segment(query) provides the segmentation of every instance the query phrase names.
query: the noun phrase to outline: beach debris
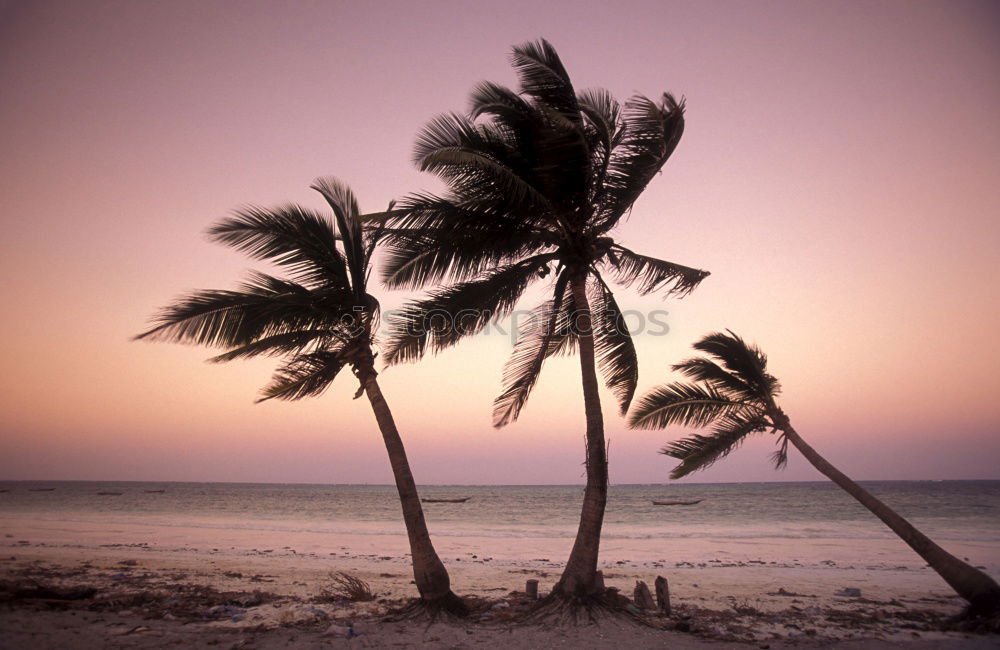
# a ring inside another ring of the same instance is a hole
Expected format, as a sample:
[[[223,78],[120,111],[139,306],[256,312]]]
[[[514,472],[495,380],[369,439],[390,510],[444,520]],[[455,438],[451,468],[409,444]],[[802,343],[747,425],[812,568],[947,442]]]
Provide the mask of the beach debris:
[[[472,498],[470,497],[465,497],[463,498],[421,498],[421,501],[425,503],[463,503]]]
[[[668,580],[662,576],[658,576],[654,583],[656,598],[659,611],[667,616],[671,616],[671,606]]]
[[[247,613],[246,609],[230,605],[225,604],[213,606],[207,610],[207,616],[213,618],[221,618],[228,619],[232,622],[239,622],[245,619]]]
[[[37,584],[31,587],[11,589],[11,594],[14,598],[23,599],[57,600],[64,601],[69,601],[82,600],[90,598],[96,594],[98,590],[93,587],[83,587],[61,588]]]
[[[116,496],[124,494],[122,492],[110,491],[100,491],[96,493],[98,494],[96,495],[110,496]]]
[[[817,596],[815,595],[804,594],[790,591],[787,590],[781,587],[775,592],[767,592],[767,595],[772,596],[794,597],[801,598],[817,598]]]
[[[530,579],[526,581],[525,592],[529,599],[534,600],[538,599],[538,589],[539,581],[536,579]]]
[[[845,588],[835,593],[835,595],[844,597],[859,598],[862,596],[861,590],[857,588],[849,587],[845,587]]]
[[[731,596],[727,599],[730,601],[730,608],[737,614],[744,616],[758,616],[762,613],[758,608],[750,604],[749,599],[738,600],[735,596]]]
[[[357,602],[372,601],[375,597],[368,583],[357,577],[342,571],[329,573],[330,584],[323,587],[317,600],[321,602],[339,602],[344,601]]]
[[[633,594],[633,600],[636,606],[642,610],[651,610],[656,608],[655,604],[648,585],[643,581],[637,579]]]
[[[321,635],[326,637],[345,638],[351,638],[353,634],[352,628],[348,625],[341,625],[334,623],[329,626]]]

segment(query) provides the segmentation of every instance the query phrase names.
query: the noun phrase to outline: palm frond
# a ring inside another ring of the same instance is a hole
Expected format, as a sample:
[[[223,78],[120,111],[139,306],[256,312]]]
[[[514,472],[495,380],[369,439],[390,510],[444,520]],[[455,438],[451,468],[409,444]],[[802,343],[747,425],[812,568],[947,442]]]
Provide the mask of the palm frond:
[[[670,474],[671,479],[677,479],[698,470],[707,468],[739,447],[748,435],[757,432],[763,431],[766,426],[761,416],[733,415],[723,416],[709,434],[693,434],[684,439],[668,444],[659,452],[682,461]]]
[[[264,337],[242,346],[237,347],[222,354],[212,357],[208,361],[212,363],[223,363],[238,359],[250,358],[260,356],[279,356],[289,354],[301,353],[308,348],[322,348],[329,345],[331,341],[340,341],[348,337],[346,332],[343,338],[334,333],[329,329],[310,329],[285,332]]]
[[[606,89],[587,89],[578,94],[578,101],[580,108],[596,138],[596,143],[592,143],[590,148],[593,159],[592,164],[596,174],[592,182],[591,194],[589,199],[592,203],[602,190],[613,150],[620,142],[622,135],[622,127],[621,106]]]
[[[534,117],[532,106],[518,94],[509,88],[490,82],[482,82],[473,89],[470,99],[469,114],[472,119],[487,115],[504,119],[504,124],[521,124],[532,121]]]
[[[431,292],[427,298],[406,304],[401,310],[389,316],[389,337],[384,347],[384,358],[389,365],[419,359],[428,351],[437,352],[457,343],[461,338],[479,333],[489,322],[504,318],[511,312],[530,282],[550,260],[552,256],[536,256],[499,269],[472,280]]]
[[[383,236],[389,251],[383,267],[383,282],[391,288],[416,288],[446,279],[453,281],[467,281],[488,270],[516,261],[550,246],[535,225],[514,215],[427,194],[415,194],[402,198],[395,216],[390,219],[391,226]]]
[[[265,274],[256,273],[238,290],[208,290],[196,292],[180,298],[159,312],[154,318],[155,326],[134,338],[230,348],[247,345],[261,338],[287,332],[335,327],[352,310],[353,296],[342,290],[310,290],[296,283],[279,279]]]
[[[448,181],[453,191],[463,196],[489,197],[492,201],[510,206],[520,206],[525,210],[544,211],[549,207],[548,200],[515,165],[518,153],[504,142],[503,131],[484,125],[477,125],[469,117],[453,113],[439,116],[426,125],[419,135],[415,147],[414,159],[421,170],[431,172]]]
[[[626,102],[624,112],[625,127],[619,142],[613,151],[606,178],[599,199],[599,232],[606,232],[615,226],[622,217],[626,215],[645,188],[667,161],[679,142],[684,130],[684,101],[677,101],[670,93],[664,93],[658,103],[640,95],[635,95]]]
[[[578,103],[583,114],[599,133],[601,142],[606,152],[610,153],[621,137],[621,106],[607,90],[598,88],[581,91],[578,96]]]
[[[365,284],[366,270],[365,248],[363,241],[363,225],[359,218],[359,210],[356,198],[351,190],[347,185],[332,177],[316,178],[310,187],[322,195],[333,210],[344,249],[344,253],[350,273],[351,285],[356,297],[361,298],[366,292]]]
[[[756,404],[729,397],[710,385],[691,384],[676,382],[655,388],[645,394],[629,415],[629,427],[641,429],[657,429],[676,424],[688,426],[703,427],[722,417],[744,412],[758,413]]]
[[[359,215],[356,220],[361,224],[363,232],[365,249],[364,259],[364,263],[366,270],[366,286],[368,277],[371,275],[372,267],[371,263],[374,252],[388,230],[388,224],[386,220],[380,220],[370,219],[371,215]],[[387,209],[383,214],[391,214],[395,212],[396,200],[390,200]]]
[[[580,110],[574,89],[569,76],[553,46],[547,40],[541,39],[534,42],[528,42],[512,48],[511,61],[518,78],[521,92],[535,99],[542,104],[553,108],[573,123],[580,123]]]
[[[328,349],[311,353],[297,355],[276,371],[271,381],[263,390],[257,402],[265,401],[271,399],[294,400],[322,394],[329,386],[347,362],[339,349]]]
[[[592,289],[591,310],[596,357],[606,385],[617,398],[621,414],[626,415],[635,392],[638,379],[638,359],[628,326],[611,290],[596,273]]]
[[[657,291],[665,291],[666,295],[672,295],[682,297],[690,293],[708,276],[709,272],[696,269],[636,253],[615,243],[611,248],[611,253],[605,258],[615,273],[617,282],[628,287],[638,282],[637,290],[642,296]]]
[[[436,229],[406,232],[395,230],[386,235],[387,252],[383,265],[383,283],[390,288],[417,288],[445,280],[461,282],[470,280],[491,269],[513,263],[539,251],[545,244],[525,233],[515,233],[505,237],[488,231],[466,230],[447,236]]]
[[[698,357],[694,357],[680,362],[672,366],[673,370],[681,372],[687,377],[696,381],[708,383],[724,394],[728,395],[736,399],[748,401],[758,401],[761,397],[755,388],[709,359]]]
[[[337,238],[332,225],[324,216],[294,205],[270,209],[250,207],[237,211],[233,217],[222,220],[209,229],[208,234],[215,241],[230,246],[255,258],[272,262],[287,268],[295,278],[309,283],[348,286],[346,263],[337,246]]]
[[[539,376],[545,359],[566,348],[566,342],[574,335],[570,320],[571,314],[564,309],[564,303],[571,297],[567,294],[568,274],[564,273],[556,280],[553,298],[533,309],[520,332],[512,354],[503,371],[503,391],[494,401],[493,420],[494,427],[500,428],[516,420]]]
[[[753,388],[756,394],[761,397],[776,395],[781,390],[777,380],[767,372],[767,359],[765,354],[756,346],[747,343],[728,329],[725,333],[717,332],[706,335],[694,344],[694,348],[711,356],[721,363],[724,368],[735,375],[745,383]]]
[[[781,434],[777,443],[779,448],[770,456],[776,470],[781,470],[786,468],[788,463],[788,447],[789,441],[786,435]]]

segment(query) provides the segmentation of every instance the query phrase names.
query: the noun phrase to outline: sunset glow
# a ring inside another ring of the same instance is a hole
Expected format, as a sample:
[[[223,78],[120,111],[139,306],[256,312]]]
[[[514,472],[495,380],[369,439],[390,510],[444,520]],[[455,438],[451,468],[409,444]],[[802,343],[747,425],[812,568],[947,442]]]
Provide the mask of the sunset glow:
[[[5,224],[1,260],[0,478],[341,483],[389,483],[391,475],[369,404],[352,398],[357,382],[347,373],[323,397],[290,403],[252,403],[276,364],[269,359],[212,366],[208,349],[132,342],[160,306],[192,288],[232,288],[254,262],[205,240],[206,227],[239,206],[295,203],[326,209],[308,185],[316,176],[335,175],[354,187],[364,211],[382,210],[395,196],[441,185],[411,165],[414,137],[433,115],[466,109],[468,93],[480,80],[514,83],[507,57],[511,45],[544,36],[556,46],[578,89],[605,86],[618,98],[669,91],[687,98],[687,129],[676,152],[614,235],[634,250],[710,271],[711,276],[683,301],[618,292],[623,310],[668,312],[666,336],[637,335],[641,392],[671,379],[670,365],[690,355],[691,343],[707,332],[729,328],[763,347],[784,388],[782,404],[814,446],[855,479],[999,479],[1000,471],[999,338],[1000,156],[999,12],[994,2],[882,2],[854,5],[811,2],[636,3],[634,12],[597,2],[586,8],[587,21],[566,20],[581,3],[505,3],[499,16],[466,3],[302,3],[286,13],[284,4],[0,2],[0,206]],[[495,431],[489,416],[512,339],[493,332],[419,363],[385,369],[380,376],[420,484],[566,484],[583,482],[583,416],[578,357],[551,359],[518,423]],[[609,397],[604,404],[612,483],[664,483],[674,462],[656,452],[686,430],[630,431]],[[685,481],[813,480],[820,476],[798,457],[779,475],[767,463],[773,442],[762,437],[733,459]],[[414,294],[384,291],[372,281],[386,311],[397,308]]]

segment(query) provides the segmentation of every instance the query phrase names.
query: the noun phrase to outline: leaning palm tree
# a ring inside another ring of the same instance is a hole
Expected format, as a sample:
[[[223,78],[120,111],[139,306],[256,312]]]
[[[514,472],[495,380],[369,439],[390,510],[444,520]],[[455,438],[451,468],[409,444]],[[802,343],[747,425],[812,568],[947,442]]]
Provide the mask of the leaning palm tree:
[[[792,445],[817,469],[867,508],[924,559],[957,593],[969,602],[969,613],[974,615],[995,614],[1000,608],[1000,586],[986,574],[948,553],[888,506],[834,467],[800,437],[776,401],[780,388],[779,382],[767,370],[767,359],[761,350],[729,331],[705,336],[693,347],[709,356],[689,359],[672,366],[695,383],[674,382],[654,389],[641,398],[629,417],[630,427],[644,429],[663,428],[669,425],[712,427],[707,434],[695,434],[667,445],[661,452],[681,461],[670,475],[675,479],[707,467],[728,455],[750,435],[769,431],[777,436],[778,448],[773,457],[776,467],[781,468],[787,464],[788,443]]]
[[[336,225],[321,214],[293,205],[273,209],[247,208],[213,226],[209,232],[211,239],[283,268],[288,279],[255,272],[239,289],[199,291],[179,298],[155,316],[155,326],[135,338],[223,347],[226,351],[210,360],[216,363],[259,356],[284,357],[281,365],[258,401],[271,399],[294,400],[322,394],[344,368],[350,368],[359,384],[355,399],[364,393],[369,400],[389,456],[409,540],[415,581],[423,605],[433,612],[466,613],[465,603],[451,592],[449,575],[432,546],[416,486],[396,424],[378,383],[372,348],[379,317],[379,302],[366,291],[372,255],[382,235],[379,229],[364,230],[351,189],[333,179],[319,179],[311,187],[321,193],[332,209]]]
[[[626,286],[636,284],[640,294],[687,295],[709,274],[703,271],[642,255],[616,242],[610,235],[676,148],[683,130],[683,104],[667,93],[655,101],[636,94],[622,106],[604,89],[576,92],[555,50],[545,40],[513,48],[512,61],[520,82],[518,92],[492,83],[481,83],[472,93],[470,113],[441,115],[424,128],[416,145],[415,163],[444,180],[448,191],[442,195],[423,193],[408,196],[391,212],[370,216],[370,223],[385,224],[391,244],[383,281],[391,288],[415,288],[445,280],[452,284],[402,308],[390,321],[393,330],[385,354],[389,364],[419,359],[428,350],[436,352],[482,330],[488,323],[508,317],[529,284],[549,276],[551,297],[532,311],[505,369],[502,392],[494,402],[493,423],[498,428],[518,419],[547,357],[579,347],[586,421],[586,486],[578,532],[567,565],[552,594],[571,598],[592,596],[600,590],[596,575],[608,481],[606,451],[597,372],[599,366],[624,415],[635,391],[638,361],[629,332],[606,277]]]

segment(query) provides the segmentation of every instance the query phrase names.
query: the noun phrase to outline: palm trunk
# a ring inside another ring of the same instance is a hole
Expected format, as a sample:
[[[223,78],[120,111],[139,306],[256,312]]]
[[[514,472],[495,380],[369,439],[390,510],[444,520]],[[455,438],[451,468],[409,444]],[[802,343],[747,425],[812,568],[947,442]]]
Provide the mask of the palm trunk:
[[[970,603],[970,613],[977,615],[989,615],[1000,609],[1000,586],[986,574],[948,553],[884,503],[846,476],[827,461],[801,438],[790,425],[782,430],[787,438],[815,468],[857,500],[882,521],[918,554],[960,595]]]
[[[436,553],[429,536],[421,504],[402,441],[388,405],[382,394],[373,369],[369,369],[362,383],[374,413],[386,447],[402,508],[403,516],[409,540],[415,582],[422,600],[432,602],[449,601],[461,601],[450,591],[450,579],[446,569]],[[449,609],[455,610],[453,602]]]
[[[590,309],[586,293],[586,275],[579,275],[570,280],[573,295],[580,354],[586,425],[586,485],[578,532],[566,567],[554,591],[567,596],[582,596],[594,594],[599,588],[596,578],[601,533],[607,498],[608,484],[607,458],[595,360],[594,342]]]

